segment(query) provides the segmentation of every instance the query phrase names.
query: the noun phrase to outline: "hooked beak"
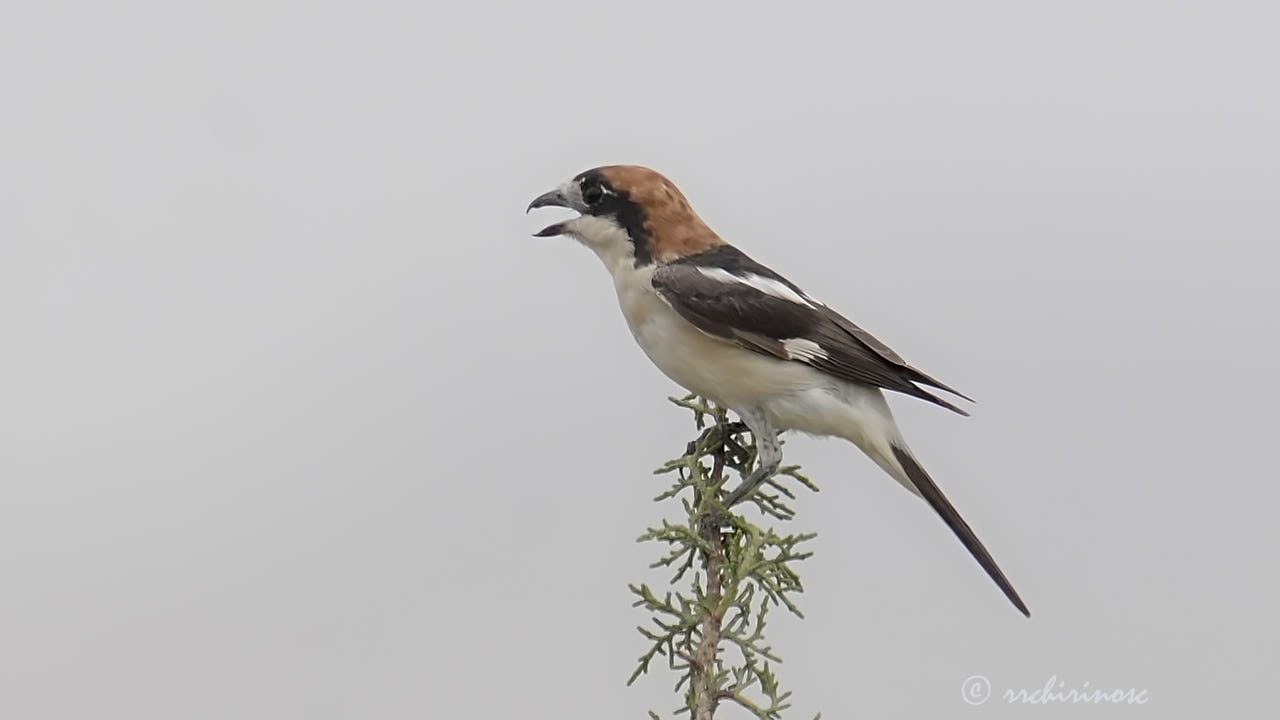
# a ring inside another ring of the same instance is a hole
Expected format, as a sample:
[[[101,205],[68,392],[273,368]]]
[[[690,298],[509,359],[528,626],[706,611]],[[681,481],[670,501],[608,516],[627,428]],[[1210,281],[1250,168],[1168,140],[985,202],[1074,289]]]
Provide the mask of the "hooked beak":
[[[526,211],[526,214],[533,209],[550,206],[567,207],[572,207],[562,191],[559,188],[545,193],[534,199],[529,205]]]
[[[540,195],[531,202],[526,210],[526,214],[536,208],[552,206],[563,207],[576,210],[568,199],[560,189],[555,189]],[[564,234],[563,222],[550,225],[534,234],[535,237],[549,237]]]

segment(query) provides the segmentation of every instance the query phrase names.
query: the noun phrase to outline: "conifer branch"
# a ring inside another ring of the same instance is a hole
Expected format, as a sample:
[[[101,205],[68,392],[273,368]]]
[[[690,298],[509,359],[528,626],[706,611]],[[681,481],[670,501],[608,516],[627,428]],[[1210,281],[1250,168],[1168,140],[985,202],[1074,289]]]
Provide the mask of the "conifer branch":
[[[664,543],[668,550],[650,567],[674,569],[669,589],[660,596],[646,584],[629,586],[637,599],[634,604],[651,612],[650,625],[636,628],[650,644],[627,683],[648,672],[655,657],[661,656],[679,676],[674,689],[684,692],[684,704],[676,714],[688,713],[690,720],[712,720],[721,701],[734,702],[760,720],[780,720],[782,711],[789,707],[790,693],[781,690],[771,664],[782,662],[763,638],[769,610],[780,605],[798,617],[804,617],[792,598],[804,590],[792,564],[811,555],[797,548],[815,536],[811,533],[785,534],[757,526],[735,510],[724,507],[725,485],[733,473],[746,478],[756,461],[755,441],[743,424],[728,421],[726,410],[704,399],[690,396],[671,401],[693,412],[699,436],[687,446],[684,455],[663,465],[656,474],[675,474],[672,486],[654,499],[659,502],[678,500],[686,518],[678,524],[664,519],[660,526],[649,528],[638,541]],[[795,465],[783,468],[743,505],[755,507],[766,520],[788,521],[796,515],[788,503],[796,498],[787,480],[814,491],[818,489]]]

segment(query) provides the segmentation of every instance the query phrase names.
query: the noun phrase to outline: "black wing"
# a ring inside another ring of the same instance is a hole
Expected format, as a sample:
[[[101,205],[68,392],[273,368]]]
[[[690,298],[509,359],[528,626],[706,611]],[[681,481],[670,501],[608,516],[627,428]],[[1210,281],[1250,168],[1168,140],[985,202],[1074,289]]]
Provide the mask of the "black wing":
[[[745,348],[781,359],[804,363],[839,378],[892,390],[933,402],[963,415],[969,413],[919,387],[917,383],[946,391],[969,401],[967,397],[906,364],[896,353],[852,322],[822,304],[809,298],[794,284],[728,245],[658,267],[651,282],[662,298],[687,320],[706,333],[737,343]]]

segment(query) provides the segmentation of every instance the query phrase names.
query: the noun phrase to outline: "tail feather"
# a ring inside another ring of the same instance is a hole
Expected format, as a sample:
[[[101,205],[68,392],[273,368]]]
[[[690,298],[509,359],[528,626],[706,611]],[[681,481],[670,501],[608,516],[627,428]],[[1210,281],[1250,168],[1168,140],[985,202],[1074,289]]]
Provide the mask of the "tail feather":
[[[927,473],[908,451],[896,445],[891,445],[894,457],[918,493],[925,499],[944,521],[1011,602],[1025,616],[1030,618],[1030,612],[1016,591],[973,531]]]

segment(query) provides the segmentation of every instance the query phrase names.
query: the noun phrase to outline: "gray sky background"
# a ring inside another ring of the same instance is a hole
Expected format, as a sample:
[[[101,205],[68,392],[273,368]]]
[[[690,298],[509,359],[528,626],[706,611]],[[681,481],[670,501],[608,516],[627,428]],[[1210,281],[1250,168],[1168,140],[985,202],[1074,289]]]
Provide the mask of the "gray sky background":
[[[1276,244],[1280,237],[1280,14],[1267,2],[907,3],[784,7],[779,3],[545,3],[445,7],[436,3],[21,3],[0,17],[0,577],[0,716],[7,718],[195,718],[640,717],[676,706],[666,671],[623,686],[643,645],[627,591],[657,551],[632,540],[660,515],[649,470],[680,451],[692,428],[664,398],[679,391],[633,345],[599,261],[567,240],[528,237],[554,214],[524,217],[529,199],[583,169],[605,163],[644,163],[670,174],[722,235],[870,329],[914,363],[980,400],[969,420],[900,396],[892,401],[912,445],[1006,570],[1034,612],[1023,621],[934,515],[844,443],[795,438],[785,448],[824,488],[801,502],[797,527],[821,532],[805,570],[804,622],[778,617],[772,635],[797,707],[792,717],[1262,717],[1279,704],[1276,439]],[[1149,691],[1146,707],[967,707],[959,686],[976,673],[1001,690],[1042,687],[1048,678]]]

